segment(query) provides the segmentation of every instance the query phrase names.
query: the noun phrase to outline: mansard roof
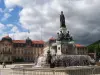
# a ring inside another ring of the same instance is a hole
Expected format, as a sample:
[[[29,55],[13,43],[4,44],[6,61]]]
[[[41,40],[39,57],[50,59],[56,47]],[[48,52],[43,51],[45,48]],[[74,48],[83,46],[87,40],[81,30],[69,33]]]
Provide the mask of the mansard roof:
[[[42,40],[34,40],[33,39],[32,44],[44,44],[44,41]]]
[[[14,43],[21,43],[25,44],[26,42],[26,40],[14,40],[13,41],[11,37],[7,36],[5,36],[1,39],[8,39],[12,40],[12,41]],[[32,40],[32,44],[44,44],[44,41],[42,40]]]
[[[33,39],[32,44],[44,44],[44,41],[40,40],[34,40]],[[13,40],[13,43],[26,43],[26,40]]]
[[[79,44],[75,44],[77,48],[78,47],[86,47],[83,45]]]
[[[26,43],[26,41],[24,40],[13,40],[13,43]]]

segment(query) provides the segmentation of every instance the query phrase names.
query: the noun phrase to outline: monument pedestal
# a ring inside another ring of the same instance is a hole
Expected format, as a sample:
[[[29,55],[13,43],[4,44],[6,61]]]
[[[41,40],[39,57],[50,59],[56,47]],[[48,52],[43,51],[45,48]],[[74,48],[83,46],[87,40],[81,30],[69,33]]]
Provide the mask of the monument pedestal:
[[[67,28],[61,27],[59,31],[62,31],[62,33],[66,34]]]
[[[58,44],[57,47],[57,51],[56,55],[62,55],[61,49],[62,50],[61,44]]]
[[[66,27],[61,27],[59,30],[57,41],[56,40],[57,46],[57,51],[56,55],[63,55],[61,54],[72,55],[70,54],[74,55],[72,54],[76,55],[77,53],[77,52],[74,41],[73,41],[72,37],[69,33],[69,30],[68,32]]]
[[[75,46],[75,43],[74,42],[62,41],[57,41],[57,51],[56,55],[60,55],[64,54],[69,55],[76,55],[77,54],[77,50]]]

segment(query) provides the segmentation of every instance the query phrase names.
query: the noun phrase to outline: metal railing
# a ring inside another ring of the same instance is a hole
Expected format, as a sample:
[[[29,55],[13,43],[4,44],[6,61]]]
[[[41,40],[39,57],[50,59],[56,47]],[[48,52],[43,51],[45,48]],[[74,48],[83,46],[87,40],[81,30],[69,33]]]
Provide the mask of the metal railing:
[[[60,68],[12,68],[12,75],[100,75],[100,67],[94,66],[92,67],[74,67]]]

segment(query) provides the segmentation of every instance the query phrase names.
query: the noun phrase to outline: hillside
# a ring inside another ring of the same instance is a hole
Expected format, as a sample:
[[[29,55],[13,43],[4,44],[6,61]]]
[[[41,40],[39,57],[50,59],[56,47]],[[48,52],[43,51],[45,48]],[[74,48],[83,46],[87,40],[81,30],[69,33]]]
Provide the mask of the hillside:
[[[100,40],[97,41],[87,46],[88,48],[88,52],[91,53],[96,53],[96,60],[99,60],[100,58]]]
[[[91,52],[96,52],[94,51],[99,52],[100,52],[100,40],[97,41],[87,46],[90,53]]]

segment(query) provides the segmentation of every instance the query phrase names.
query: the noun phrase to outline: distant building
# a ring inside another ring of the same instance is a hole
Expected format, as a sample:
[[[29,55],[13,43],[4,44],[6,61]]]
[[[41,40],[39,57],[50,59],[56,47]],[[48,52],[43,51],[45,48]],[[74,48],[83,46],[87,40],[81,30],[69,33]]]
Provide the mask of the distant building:
[[[80,44],[76,44],[77,51],[78,55],[88,55],[88,48],[87,47]]]
[[[42,54],[44,46],[44,41],[40,40],[32,40],[29,38],[28,38],[25,40],[13,40],[8,36],[6,36],[2,38],[0,42],[0,62],[4,62],[2,61],[9,62],[15,62],[15,61],[20,59],[21,60],[25,61],[26,62],[30,62],[30,61],[34,62],[35,58],[39,56],[41,54]]]

